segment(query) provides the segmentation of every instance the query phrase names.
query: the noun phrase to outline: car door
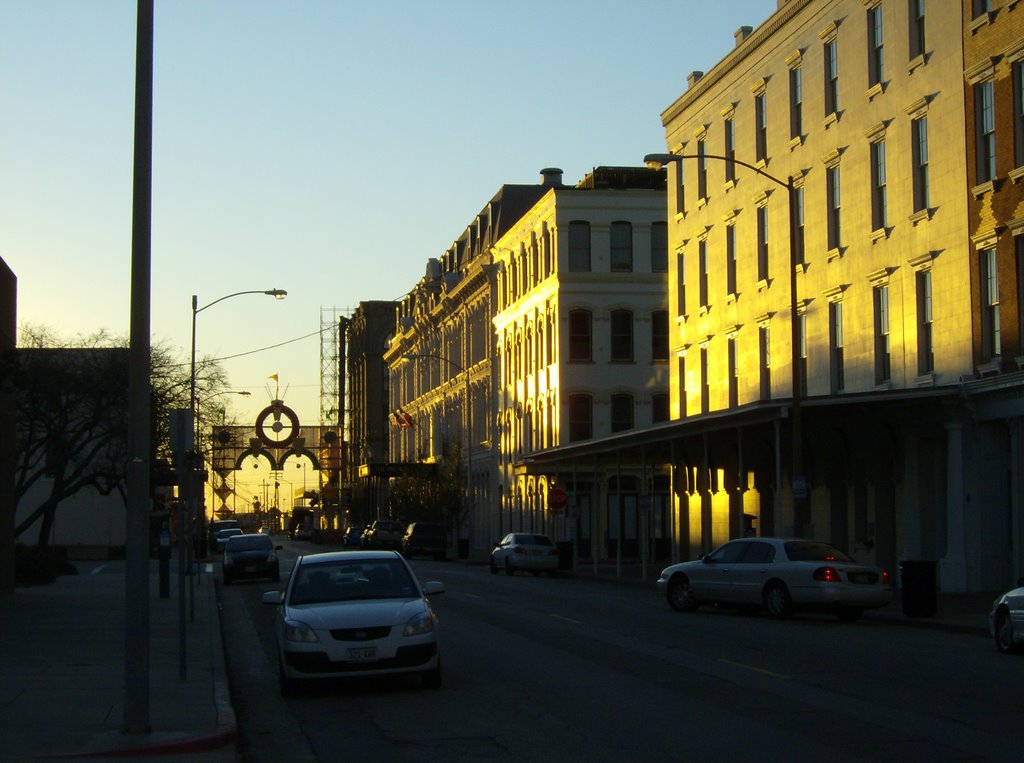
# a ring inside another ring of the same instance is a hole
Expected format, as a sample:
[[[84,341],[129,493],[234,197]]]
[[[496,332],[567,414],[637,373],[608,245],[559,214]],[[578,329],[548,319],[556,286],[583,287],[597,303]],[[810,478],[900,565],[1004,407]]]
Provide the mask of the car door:
[[[732,582],[739,602],[749,604],[761,604],[762,592],[764,584],[771,575],[771,568],[775,553],[775,549],[770,543],[762,541],[750,541],[745,544],[744,551],[738,562],[732,569]]]
[[[708,601],[728,602],[735,601],[738,594],[735,589],[733,581],[735,568],[744,550],[745,541],[733,541],[723,545],[703,557],[702,563],[690,576],[691,587],[698,598]]]

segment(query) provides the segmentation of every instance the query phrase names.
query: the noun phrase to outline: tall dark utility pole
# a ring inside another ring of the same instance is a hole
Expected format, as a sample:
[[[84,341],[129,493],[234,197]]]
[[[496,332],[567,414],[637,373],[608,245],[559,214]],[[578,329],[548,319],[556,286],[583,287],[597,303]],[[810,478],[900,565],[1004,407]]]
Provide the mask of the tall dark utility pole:
[[[125,593],[125,669],[124,732],[130,734],[149,733],[150,665],[149,570],[148,538],[150,507],[150,334],[152,159],[153,32],[153,0],[138,0],[137,26],[134,159],[130,313],[129,392]]]

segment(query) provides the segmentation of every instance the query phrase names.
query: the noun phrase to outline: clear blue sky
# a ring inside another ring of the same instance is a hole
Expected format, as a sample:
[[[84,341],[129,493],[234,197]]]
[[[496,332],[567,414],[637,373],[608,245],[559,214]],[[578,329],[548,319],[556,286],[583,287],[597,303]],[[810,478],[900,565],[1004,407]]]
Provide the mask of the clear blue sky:
[[[709,69],[733,48],[736,28],[761,24],[777,7],[777,0],[576,0],[332,2],[325,0],[156,0],[153,152],[152,335],[189,355],[192,293],[202,305],[238,290],[284,288],[288,299],[243,295],[199,314],[198,353],[220,357],[245,353],[316,333],[323,308],[353,309],[362,300],[399,299],[422,277],[427,259],[441,255],[503,183],[537,183],[541,167],[560,166],[571,184],[598,165],[640,165],[644,154],[666,148],[659,114],[683,92],[689,71]],[[136,7],[134,0],[0,0],[0,255],[19,278],[19,321],[48,325],[65,336],[104,330],[128,334]],[[231,397],[234,409],[249,421],[268,403],[267,376],[278,373],[284,398],[305,423],[318,423],[320,344],[315,336],[224,362],[233,388],[251,390],[252,398]]]

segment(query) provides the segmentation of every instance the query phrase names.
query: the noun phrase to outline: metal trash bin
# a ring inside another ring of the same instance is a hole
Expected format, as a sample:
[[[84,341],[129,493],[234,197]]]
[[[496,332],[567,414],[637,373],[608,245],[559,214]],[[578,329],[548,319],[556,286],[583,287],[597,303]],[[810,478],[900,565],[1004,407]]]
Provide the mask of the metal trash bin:
[[[937,577],[936,573],[937,563],[932,560],[902,560],[900,565],[903,613],[909,617],[930,617],[935,615],[937,610]]]
[[[557,542],[556,545],[558,551],[559,559],[558,569],[564,571],[573,569],[573,541],[566,541],[564,542]]]

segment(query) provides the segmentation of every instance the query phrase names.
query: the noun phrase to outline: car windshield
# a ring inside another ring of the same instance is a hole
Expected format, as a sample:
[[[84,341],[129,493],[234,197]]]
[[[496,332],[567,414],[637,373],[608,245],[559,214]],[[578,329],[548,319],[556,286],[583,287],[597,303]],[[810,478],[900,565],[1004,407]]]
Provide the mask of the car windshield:
[[[826,543],[810,541],[790,541],[785,543],[786,556],[793,561],[822,561],[853,562],[853,559],[838,549]]]
[[[273,549],[273,544],[269,536],[263,535],[251,536],[236,536],[229,539],[226,545],[227,550],[234,552],[240,551],[269,550]]]
[[[419,596],[415,582],[400,559],[361,559],[357,560],[342,560],[298,565],[291,590],[290,605],[298,605],[326,602],[399,598],[410,598]]]

